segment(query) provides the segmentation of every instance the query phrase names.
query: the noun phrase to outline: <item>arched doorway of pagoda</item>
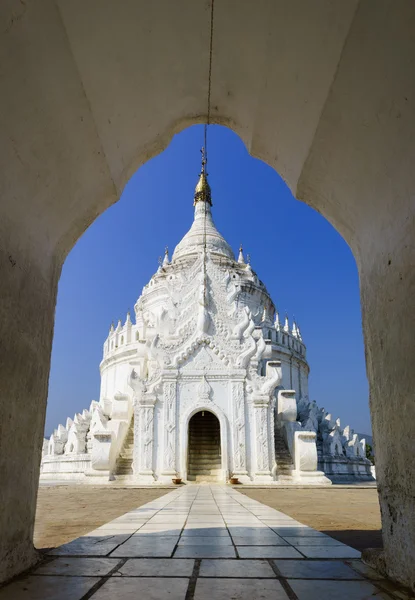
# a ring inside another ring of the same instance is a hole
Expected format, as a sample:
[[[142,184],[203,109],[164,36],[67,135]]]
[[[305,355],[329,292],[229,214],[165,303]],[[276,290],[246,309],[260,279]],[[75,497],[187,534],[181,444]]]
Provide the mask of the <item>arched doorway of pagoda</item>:
[[[222,468],[221,435],[219,419],[211,412],[206,410],[201,410],[193,415],[189,421],[188,432],[187,480],[198,483],[204,481],[213,482],[222,480]]]

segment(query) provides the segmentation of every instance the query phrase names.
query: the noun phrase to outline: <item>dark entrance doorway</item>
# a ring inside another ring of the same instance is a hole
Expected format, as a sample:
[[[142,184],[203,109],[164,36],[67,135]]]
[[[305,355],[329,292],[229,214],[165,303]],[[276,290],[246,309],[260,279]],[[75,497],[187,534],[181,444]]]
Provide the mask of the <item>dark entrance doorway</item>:
[[[222,480],[221,459],[220,426],[218,418],[212,413],[205,410],[197,413],[189,420],[188,461],[188,480],[197,482],[206,481],[213,482]]]

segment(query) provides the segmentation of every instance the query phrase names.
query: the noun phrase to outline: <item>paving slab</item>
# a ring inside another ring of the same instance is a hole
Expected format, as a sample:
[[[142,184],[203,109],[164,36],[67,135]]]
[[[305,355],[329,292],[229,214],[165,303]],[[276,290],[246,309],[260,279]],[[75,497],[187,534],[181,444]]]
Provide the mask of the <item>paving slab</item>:
[[[94,577],[73,577],[67,578],[59,576],[28,576],[12,583],[5,587],[0,589],[0,600],[80,600],[101,579]]]
[[[299,579],[318,579],[359,580],[366,579],[363,575],[358,573],[342,561],[328,561],[286,560],[275,560],[273,562],[283,577]]]
[[[270,579],[247,579],[237,578],[233,579],[229,578],[225,579],[206,579],[200,578],[197,582],[195,591],[194,600],[228,600],[232,599],[239,600],[286,600],[289,598],[279,581]]]
[[[283,538],[290,544],[294,546],[316,546],[320,547],[333,546],[341,546],[345,547],[345,544],[335,539],[328,536],[309,537],[286,536],[288,537]]]
[[[129,559],[123,566],[118,569],[118,574],[125,576],[139,576],[168,577],[191,577],[193,570],[195,561],[191,559],[158,559],[144,558],[142,559]]]
[[[235,550],[233,546],[229,546],[195,545],[186,545],[184,546],[178,546],[174,554],[174,558],[236,558]]]
[[[345,545],[341,546],[297,546],[298,550],[307,558],[324,558],[328,559],[349,558],[360,558],[361,553],[353,548]]]
[[[240,536],[232,536],[233,543],[237,546],[289,546],[289,543],[278,536],[270,537],[272,536],[265,536],[261,537],[259,536],[246,536],[248,537]]]
[[[194,545],[225,546],[232,546],[233,544],[232,539],[228,536],[181,536],[178,546],[189,545]]]
[[[94,600],[120,599],[177,600],[257,600],[282,599],[319,600],[323,597],[350,600],[390,598],[377,587],[388,583],[360,561],[358,551],[277,511],[272,510],[223,485],[194,486],[181,487],[167,494],[160,500],[133,510],[79,538],[50,551],[49,559],[27,575],[0,590],[0,600],[79,600],[85,596]]]
[[[184,600],[189,583],[189,579],[185,578],[145,577],[141,578],[133,577],[114,577],[107,580],[102,587],[98,589],[92,597],[93,600],[141,600]]]
[[[298,600],[321,600],[321,598],[332,598],[338,600],[390,600],[390,596],[382,592],[371,583],[366,581],[327,581],[291,580],[290,586],[297,596]]]
[[[200,577],[220,577],[243,578],[275,578],[276,576],[268,561],[264,560],[238,560],[204,559],[201,563],[199,574]]]
[[[240,558],[296,558],[300,559],[304,557],[294,548],[290,546],[250,546],[237,546],[237,550]]]
[[[77,576],[105,576],[120,564],[120,559],[88,557],[60,557],[42,565],[34,570],[33,574],[38,575],[54,575]]]

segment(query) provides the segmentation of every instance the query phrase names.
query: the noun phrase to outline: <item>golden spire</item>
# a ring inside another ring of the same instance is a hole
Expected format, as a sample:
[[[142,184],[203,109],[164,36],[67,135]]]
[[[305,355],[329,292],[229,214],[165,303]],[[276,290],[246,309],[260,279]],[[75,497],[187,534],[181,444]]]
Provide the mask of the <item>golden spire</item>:
[[[206,202],[212,205],[211,196],[211,189],[207,179],[205,150],[202,146],[201,154],[202,152],[202,167],[198,182],[195,189],[194,201],[194,205],[200,201]]]

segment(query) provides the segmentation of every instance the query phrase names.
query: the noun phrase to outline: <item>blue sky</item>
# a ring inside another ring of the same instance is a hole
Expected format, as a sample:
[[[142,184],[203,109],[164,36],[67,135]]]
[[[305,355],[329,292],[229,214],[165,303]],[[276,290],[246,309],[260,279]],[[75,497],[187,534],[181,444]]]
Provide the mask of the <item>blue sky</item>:
[[[368,387],[365,370],[357,268],[349,247],[335,230],[321,215],[295,199],[279,175],[267,165],[250,157],[240,137],[224,127],[211,126],[209,132],[209,179],[212,187],[213,215],[217,227],[236,252],[241,242],[251,257],[252,266],[266,285],[280,313],[294,315],[300,325],[310,367],[310,398],[357,431],[371,433],[368,403]],[[92,399],[99,399],[99,363],[102,357],[102,347],[112,320],[125,319],[127,310],[133,307],[144,286],[156,270],[166,244],[172,251],[191,225],[193,214],[193,193],[200,169],[200,148],[203,142],[203,126],[193,126],[176,135],[166,150],[140,168],[128,183],[120,200],[96,220],[78,241],[65,262],[59,284],[45,435],[49,436],[59,423],[88,407]]]

